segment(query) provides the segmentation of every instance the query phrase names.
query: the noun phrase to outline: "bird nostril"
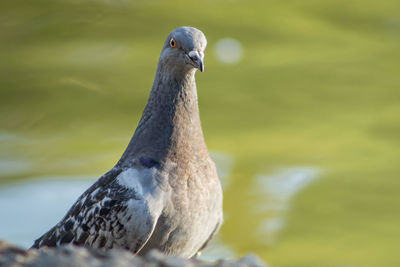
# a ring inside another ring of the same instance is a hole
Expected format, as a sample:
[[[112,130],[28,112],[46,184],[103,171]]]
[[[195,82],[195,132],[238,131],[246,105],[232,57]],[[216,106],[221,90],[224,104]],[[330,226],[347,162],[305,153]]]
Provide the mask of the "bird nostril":
[[[199,56],[197,52],[195,51],[190,51],[188,55],[190,56],[188,57],[194,61],[197,61],[199,58]]]

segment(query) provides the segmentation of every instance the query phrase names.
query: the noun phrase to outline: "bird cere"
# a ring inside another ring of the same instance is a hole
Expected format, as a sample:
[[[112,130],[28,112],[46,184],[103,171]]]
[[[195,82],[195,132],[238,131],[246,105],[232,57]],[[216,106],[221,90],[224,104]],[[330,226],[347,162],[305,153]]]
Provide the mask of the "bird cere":
[[[210,157],[204,138],[200,122],[195,75],[196,70],[204,71],[204,53],[207,43],[205,36],[200,30],[190,27],[182,27],[174,30],[167,37],[162,49],[149,99],[134,134],[121,158],[113,168],[101,177],[88,189],[82,194],[60,222],[33,243],[34,248],[59,246],[65,244],[88,246],[102,249],[123,248],[141,256],[152,249],[158,249],[165,254],[192,257],[198,255],[208,244],[218,231],[222,222],[222,191],[214,163]]]

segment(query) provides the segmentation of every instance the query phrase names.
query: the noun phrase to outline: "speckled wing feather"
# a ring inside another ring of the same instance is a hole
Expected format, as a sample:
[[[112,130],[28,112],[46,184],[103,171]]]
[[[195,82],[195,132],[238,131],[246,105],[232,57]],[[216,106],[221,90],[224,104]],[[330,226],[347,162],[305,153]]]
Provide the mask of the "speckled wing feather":
[[[157,218],[157,215],[151,214],[149,206],[150,204],[144,200],[140,194],[133,189],[122,186],[118,183],[116,178],[124,170],[118,169],[113,169],[105,174],[85,192],[81,196],[72,207],[64,218],[54,227],[40,238],[35,241],[33,248],[38,248],[44,246],[58,246],[64,244],[82,245],[91,247],[109,249],[115,247],[125,248],[136,254],[143,246],[149,238],[154,229]]]

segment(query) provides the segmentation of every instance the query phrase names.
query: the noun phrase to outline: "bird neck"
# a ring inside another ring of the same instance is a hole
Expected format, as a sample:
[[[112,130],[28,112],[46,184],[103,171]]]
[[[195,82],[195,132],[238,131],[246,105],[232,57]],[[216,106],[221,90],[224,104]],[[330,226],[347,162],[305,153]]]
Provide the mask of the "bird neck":
[[[195,70],[193,69],[183,73],[179,76],[170,74],[164,75],[168,72],[159,64],[150,95],[142,116],[137,128],[128,146],[119,163],[124,165],[139,157],[149,157],[156,161],[163,162],[169,160],[183,162],[188,162],[193,157],[198,158],[208,154],[201,127],[198,105],[197,92],[194,74]]]

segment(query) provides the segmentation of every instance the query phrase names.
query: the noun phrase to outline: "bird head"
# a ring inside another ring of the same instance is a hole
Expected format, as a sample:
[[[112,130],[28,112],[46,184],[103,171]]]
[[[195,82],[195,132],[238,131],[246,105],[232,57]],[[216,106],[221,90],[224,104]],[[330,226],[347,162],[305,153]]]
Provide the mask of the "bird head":
[[[161,51],[160,61],[169,72],[174,73],[180,73],[182,74],[194,69],[199,69],[202,73],[204,70],[204,51],[207,45],[207,41],[203,33],[198,29],[191,27],[182,27],[176,29],[169,34],[164,44],[162,52]]]

